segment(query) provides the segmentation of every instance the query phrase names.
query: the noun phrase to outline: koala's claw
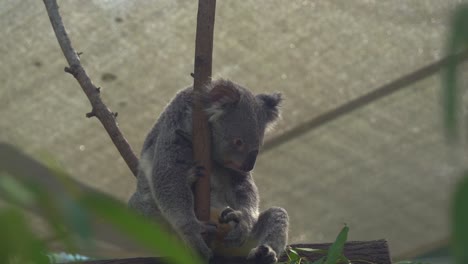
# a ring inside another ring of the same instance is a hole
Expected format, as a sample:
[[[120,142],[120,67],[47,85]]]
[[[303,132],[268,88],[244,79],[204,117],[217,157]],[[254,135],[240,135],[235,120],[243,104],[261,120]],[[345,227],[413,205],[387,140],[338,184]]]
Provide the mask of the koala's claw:
[[[251,250],[247,258],[248,260],[252,260],[255,262],[253,263],[267,264],[276,263],[277,261],[277,257],[275,251],[273,251],[271,247],[267,245],[261,245]]]
[[[204,166],[200,165],[201,164],[197,161],[193,161],[192,163],[191,161],[191,169],[190,174],[197,177],[200,177],[204,175],[204,171],[207,169]]]
[[[207,169],[203,166],[200,165],[196,166],[195,165],[194,171],[194,175],[197,177],[202,177],[204,175],[204,171]]]
[[[227,223],[232,221],[236,223],[239,223],[240,221],[240,212],[233,209],[229,207],[226,207],[221,213],[218,221],[221,223]]]
[[[199,163],[194,162],[191,169],[190,168],[189,173],[187,179],[187,183],[190,185],[194,184],[198,179],[204,175],[205,175],[205,172],[203,172],[207,169],[203,166],[199,165],[196,165]]]
[[[233,208],[227,207],[221,212],[219,219],[220,222],[222,223],[229,222],[225,220],[228,220],[226,219],[228,215],[234,212]]]

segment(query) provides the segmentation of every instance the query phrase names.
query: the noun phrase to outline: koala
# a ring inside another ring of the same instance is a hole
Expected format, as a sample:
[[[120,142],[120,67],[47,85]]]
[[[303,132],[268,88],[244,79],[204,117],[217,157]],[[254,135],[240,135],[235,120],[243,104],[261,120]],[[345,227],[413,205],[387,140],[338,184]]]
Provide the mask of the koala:
[[[215,224],[202,222],[197,219],[194,212],[194,203],[193,186],[202,169],[193,158],[192,139],[192,105],[194,92],[192,87],[181,90],[167,106],[146,138],[142,150],[136,190],[129,200],[129,206],[148,217],[165,221],[186,243],[206,259],[210,259],[213,255],[227,256],[231,255],[244,256],[258,263],[275,263],[284,250],[288,239],[288,214],[283,208],[275,207],[259,213],[259,194],[251,174],[267,128],[275,122],[279,115],[279,105],[282,99],[280,93],[255,95],[240,85],[228,80],[219,79],[204,87],[202,94],[204,109],[208,117],[211,132],[213,165],[211,177],[211,191],[210,196],[212,220]],[[208,234],[215,235],[215,242],[207,244],[202,237]]]

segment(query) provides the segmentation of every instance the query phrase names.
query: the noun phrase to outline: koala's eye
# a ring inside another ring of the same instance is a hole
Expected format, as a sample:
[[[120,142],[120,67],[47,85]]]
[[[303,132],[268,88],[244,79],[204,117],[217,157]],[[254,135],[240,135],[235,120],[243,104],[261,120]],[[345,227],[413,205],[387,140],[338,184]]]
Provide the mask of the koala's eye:
[[[241,139],[235,139],[234,141],[234,145],[238,147],[242,147],[244,143],[243,142]]]

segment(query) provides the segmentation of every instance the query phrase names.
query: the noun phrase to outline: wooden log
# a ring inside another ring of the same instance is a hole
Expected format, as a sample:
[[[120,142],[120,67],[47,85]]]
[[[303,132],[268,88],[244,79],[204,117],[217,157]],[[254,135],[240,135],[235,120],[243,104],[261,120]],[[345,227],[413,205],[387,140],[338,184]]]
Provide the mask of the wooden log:
[[[383,239],[379,240],[369,241],[351,241],[346,243],[344,247],[344,255],[353,263],[370,263],[368,262],[379,264],[392,264],[390,254],[387,241]],[[295,244],[291,247],[303,248],[326,249],[331,245],[329,244]],[[304,256],[313,261],[317,260],[324,255],[305,252],[301,252],[301,256]],[[287,259],[282,258],[282,262]]]
[[[353,263],[359,263],[392,264],[387,241],[383,239],[379,240],[369,241],[355,241],[347,242],[344,247],[344,255]],[[113,259],[103,260],[98,260],[81,262],[79,263],[92,264],[154,264],[167,263],[165,257],[146,257],[142,258]],[[209,264],[236,264],[253,263],[239,257],[234,258],[215,257]],[[331,244],[329,243],[322,243],[318,244],[294,244],[290,247],[297,248],[322,249],[328,249]],[[300,251],[300,255],[310,261],[314,261],[324,256],[323,254],[304,252]],[[287,261],[287,256],[283,255],[279,261]]]

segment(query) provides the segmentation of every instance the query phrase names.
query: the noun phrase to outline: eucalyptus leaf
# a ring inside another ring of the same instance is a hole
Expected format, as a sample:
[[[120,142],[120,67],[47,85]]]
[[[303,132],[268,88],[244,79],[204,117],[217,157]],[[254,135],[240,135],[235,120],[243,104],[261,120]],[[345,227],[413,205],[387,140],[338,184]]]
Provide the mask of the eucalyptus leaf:
[[[290,261],[296,261],[300,259],[300,255],[293,249],[291,247],[288,251],[288,257]]]
[[[334,264],[338,263],[339,260],[343,253],[344,244],[345,244],[347,240],[347,236],[349,229],[349,227],[345,225],[340,232],[337,237],[334,243],[330,246],[326,259],[326,263],[329,264]]]
[[[327,263],[325,255],[324,257],[322,257],[319,259],[311,263],[312,264],[323,264]]]
[[[339,259],[339,263],[344,263],[349,264],[352,262],[345,256],[343,255],[345,254],[342,254]]]
[[[300,251],[314,253],[323,254],[327,254],[328,252],[328,250],[322,249],[305,248],[294,248],[295,250]]]

